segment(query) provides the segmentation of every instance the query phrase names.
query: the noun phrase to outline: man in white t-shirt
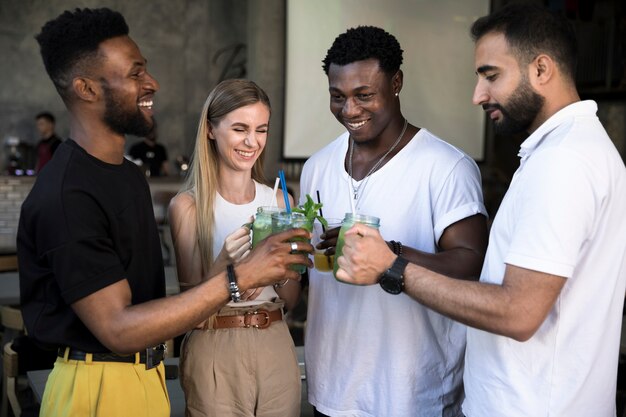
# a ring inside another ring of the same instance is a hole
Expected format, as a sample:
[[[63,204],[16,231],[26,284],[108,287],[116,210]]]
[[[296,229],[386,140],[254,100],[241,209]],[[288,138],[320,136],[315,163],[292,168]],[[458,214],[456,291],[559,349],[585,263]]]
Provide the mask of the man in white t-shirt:
[[[375,229],[359,226],[348,231],[338,277],[350,283],[372,284],[390,274],[404,283],[404,292],[427,307],[470,326],[468,331],[464,381],[466,396],[462,410],[467,417],[516,416],[579,416],[612,417],[616,414],[615,401],[619,343],[626,279],[626,172],[622,159],[595,114],[598,106],[592,101],[580,101],[575,85],[576,37],[568,21],[538,6],[513,5],[477,20],[471,29],[475,44],[475,67],[478,78],[473,101],[482,106],[501,134],[523,131],[531,133],[520,149],[521,162],[492,225],[489,246],[479,283],[452,279],[412,263],[404,269],[405,261],[391,252]]]
[[[471,158],[426,130],[410,124],[401,113],[399,96],[403,85],[402,51],[395,37],[379,28],[362,26],[347,31],[335,40],[324,61],[324,69],[328,76],[330,95],[330,110],[347,131],[308,160],[302,172],[300,196],[320,194],[325,217],[342,218],[355,207],[358,213],[380,217],[380,230],[395,250],[411,261],[463,279],[476,280],[483,262],[487,236],[479,170]],[[330,273],[311,269],[305,344],[308,396],[317,416],[461,416],[463,358],[466,327],[428,309],[404,294],[395,294],[392,288],[350,286],[336,281]],[[334,247],[338,233],[336,228],[328,232],[321,247]]]

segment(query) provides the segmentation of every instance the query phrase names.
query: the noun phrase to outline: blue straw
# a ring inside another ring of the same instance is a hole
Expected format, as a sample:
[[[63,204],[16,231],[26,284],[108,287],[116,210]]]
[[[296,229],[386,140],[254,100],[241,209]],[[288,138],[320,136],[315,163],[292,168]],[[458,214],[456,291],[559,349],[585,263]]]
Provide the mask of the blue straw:
[[[291,209],[289,201],[288,194],[285,177],[285,176],[283,169],[279,170],[279,176],[285,204],[286,211],[290,214],[291,213]]]

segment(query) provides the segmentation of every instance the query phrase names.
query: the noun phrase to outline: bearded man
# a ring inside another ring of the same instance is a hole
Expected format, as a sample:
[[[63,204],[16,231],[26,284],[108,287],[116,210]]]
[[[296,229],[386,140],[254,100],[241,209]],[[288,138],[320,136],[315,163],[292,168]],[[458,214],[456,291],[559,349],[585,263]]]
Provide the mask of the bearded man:
[[[147,136],[153,128],[153,99],[160,86],[147,70],[146,61],[135,42],[128,36],[128,27],[122,14],[104,8],[67,11],[45,25],[37,37],[46,69],[70,114],[70,137],[60,145],[22,206],[18,235],[18,252],[22,311],[28,333],[38,344],[50,349],[58,349],[58,358],[48,379],[41,404],[41,416],[170,416],[170,409],[164,374],[162,342],[193,328],[248,288],[261,287],[288,279],[299,279],[299,274],[288,268],[293,263],[312,264],[304,254],[291,254],[292,246],[287,240],[296,237],[310,238],[309,233],[300,229],[271,236],[233,268],[212,277],[202,277],[203,283],[179,295],[166,298],[163,259],[147,181],[137,166],[124,158],[125,135]],[[298,251],[312,252],[312,246],[305,242],[298,242]]]
[[[568,19],[535,5],[512,4],[474,22],[472,33],[475,43],[475,71],[478,76],[473,102],[482,106],[500,134],[525,131],[531,135],[522,143],[519,155],[522,159],[493,223],[480,282],[459,281],[413,263],[401,269],[405,292],[423,305],[468,325],[464,378],[465,396],[462,413],[467,417],[588,416],[613,417],[616,413],[616,382],[626,277],[626,229],[626,168],[616,148],[596,116],[597,106],[593,101],[580,101],[575,84],[577,41]],[[351,283],[373,284],[386,269],[399,262],[376,230],[357,225],[345,235],[344,257],[340,257],[337,277]]]

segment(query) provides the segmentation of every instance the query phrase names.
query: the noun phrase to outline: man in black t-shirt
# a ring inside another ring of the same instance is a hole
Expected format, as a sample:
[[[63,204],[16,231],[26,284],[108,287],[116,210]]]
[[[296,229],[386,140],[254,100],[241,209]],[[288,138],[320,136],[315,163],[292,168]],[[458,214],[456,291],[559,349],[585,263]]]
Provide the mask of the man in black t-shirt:
[[[296,229],[269,237],[240,262],[212,277],[204,275],[201,284],[178,295],[165,298],[164,270],[149,188],[143,174],[134,164],[124,158],[125,135],[146,136],[153,127],[152,104],[160,85],[147,71],[146,60],[128,34],[128,27],[122,14],[103,8],[68,11],[45,24],[37,38],[45,67],[70,114],[70,137],[59,146],[54,157],[39,176],[22,206],[17,239],[22,311],[28,333],[38,344],[58,349],[59,356],[47,381],[41,405],[41,415],[129,415],[170,416],[169,403],[165,388],[162,350],[154,346],[194,328],[231,300],[238,300],[239,291],[270,285],[287,279],[298,279],[300,275],[288,268],[293,263],[311,264],[307,256],[292,251],[312,252],[312,246],[306,242],[288,243],[290,239],[311,237],[304,229]]]
[[[142,170],[145,172],[146,176],[153,177],[165,176],[169,175],[169,171],[167,162],[168,158],[166,147],[161,144],[157,143],[156,124],[152,130],[143,140],[132,145],[129,150],[129,156],[134,160],[140,160],[142,164]]]

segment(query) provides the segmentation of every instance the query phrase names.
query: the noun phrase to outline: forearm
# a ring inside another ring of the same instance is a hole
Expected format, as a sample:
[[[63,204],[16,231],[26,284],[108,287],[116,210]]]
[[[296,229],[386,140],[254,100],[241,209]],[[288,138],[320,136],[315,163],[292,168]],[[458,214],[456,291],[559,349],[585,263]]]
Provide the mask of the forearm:
[[[112,351],[120,353],[130,353],[142,350],[184,333],[191,329],[211,315],[228,302],[230,298],[226,276],[223,274],[177,295],[158,299],[135,305],[128,305],[118,309],[110,310],[109,320],[97,326],[89,326],[100,341]]]
[[[478,280],[481,272],[487,245],[487,229],[485,216],[477,214],[458,221],[448,226],[444,231],[438,242],[438,250],[434,253],[427,253],[410,248],[402,247],[402,256],[411,262],[441,274],[459,279],[472,280]]]
[[[402,251],[402,256],[413,263],[443,275],[460,279],[471,280],[478,280],[481,272],[484,254],[468,248],[459,248],[433,253],[422,252],[411,248],[404,247]]]
[[[286,306],[288,310],[292,310],[297,304],[299,300],[300,294],[300,282],[293,280],[287,280],[284,285],[280,284],[275,286],[275,289],[280,298],[284,301]]]
[[[229,287],[225,272],[221,272],[205,282],[178,295],[135,305],[132,305],[132,294],[128,281],[123,279],[83,298],[72,304],[73,309],[85,325],[103,345],[115,352],[124,353],[134,352],[181,334],[197,325],[227,303],[230,298]],[[310,234],[302,229],[294,229],[272,235],[234,267],[236,279],[240,292],[273,284],[284,278],[295,280],[299,279],[299,274],[289,269],[289,265],[299,263],[311,267],[312,263],[305,254],[291,253],[290,246],[286,241],[297,238],[310,238]],[[313,249],[309,243],[301,242],[303,252],[311,253]]]
[[[493,333],[509,337],[519,341],[527,340],[537,329],[543,318],[531,317],[537,314],[528,314],[528,306],[520,297],[516,296],[516,291],[504,285],[498,285],[476,282],[471,282],[450,278],[416,265],[409,264],[405,271],[405,292],[417,301],[429,308],[466,325]]]

